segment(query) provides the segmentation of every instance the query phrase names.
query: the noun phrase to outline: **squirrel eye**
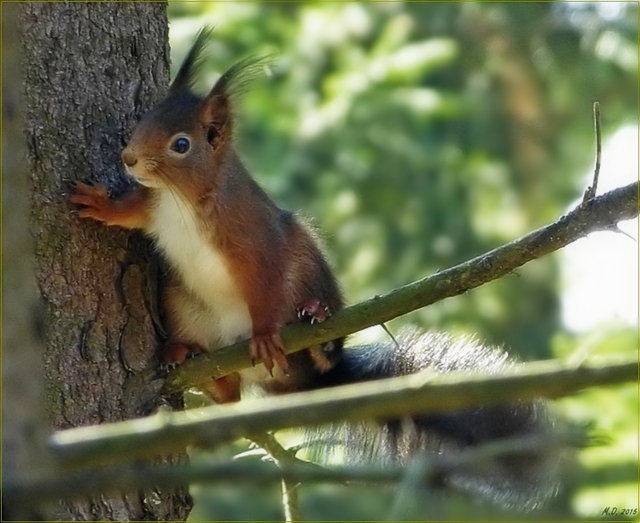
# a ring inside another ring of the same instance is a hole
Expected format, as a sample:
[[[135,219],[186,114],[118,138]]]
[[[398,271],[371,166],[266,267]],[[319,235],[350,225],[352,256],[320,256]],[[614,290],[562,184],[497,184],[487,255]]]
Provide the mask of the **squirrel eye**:
[[[190,145],[190,141],[185,137],[178,137],[171,145],[171,150],[172,150],[180,154],[184,154],[189,151]]]

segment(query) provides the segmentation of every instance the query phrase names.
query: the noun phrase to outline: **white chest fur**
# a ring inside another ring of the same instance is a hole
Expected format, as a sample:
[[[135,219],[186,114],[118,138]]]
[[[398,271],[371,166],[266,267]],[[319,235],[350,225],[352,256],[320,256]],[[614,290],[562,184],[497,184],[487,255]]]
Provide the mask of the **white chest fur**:
[[[229,271],[222,255],[204,235],[195,218],[195,211],[179,195],[163,190],[160,194],[151,219],[152,226],[150,232],[187,288],[202,301],[207,313],[189,319],[193,324],[188,327],[197,333],[196,339],[206,344],[206,349],[214,349],[250,337],[252,325],[248,307]]]

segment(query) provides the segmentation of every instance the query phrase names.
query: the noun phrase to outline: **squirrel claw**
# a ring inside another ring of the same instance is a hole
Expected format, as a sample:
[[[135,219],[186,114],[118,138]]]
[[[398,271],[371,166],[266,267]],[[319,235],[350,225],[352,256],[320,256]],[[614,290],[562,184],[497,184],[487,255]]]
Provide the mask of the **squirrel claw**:
[[[329,307],[316,298],[312,298],[301,303],[297,308],[297,315],[299,319],[308,318],[311,324],[323,322],[331,315]]]
[[[202,348],[194,345],[190,345],[177,341],[171,341],[166,343],[161,347],[159,357],[162,367],[168,370],[172,370],[180,364],[204,351]]]
[[[177,363],[170,363],[164,362],[159,365],[160,370],[163,372],[167,373],[177,367]]]
[[[285,373],[288,369],[289,365],[285,354],[283,345],[279,333],[273,333],[271,334],[264,334],[254,335],[250,342],[249,347],[250,356],[253,366],[258,360],[262,362],[270,375],[273,377],[273,369],[276,363]]]
[[[107,189],[102,185],[98,185],[78,181],[71,184],[72,194],[67,198],[70,203],[79,206],[71,212],[81,218],[90,218],[99,221],[105,221],[105,211],[109,206],[109,195]]]

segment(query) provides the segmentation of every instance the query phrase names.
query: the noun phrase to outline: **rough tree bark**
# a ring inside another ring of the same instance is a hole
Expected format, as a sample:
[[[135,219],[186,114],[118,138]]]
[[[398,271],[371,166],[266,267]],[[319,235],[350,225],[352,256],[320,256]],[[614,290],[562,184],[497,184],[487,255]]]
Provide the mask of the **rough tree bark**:
[[[160,382],[153,377],[156,339],[149,304],[149,245],[141,236],[79,220],[70,211],[66,194],[69,181],[80,179],[99,181],[117,193],[127,187],[119,156],[126,137],[141,114],[161,99],[169,78],[168,31],[165,3],[41,3],[23,3],[22,31],[25,59],[26,103],[26,129],[32,201],[31,227],[35,240],[35,268],[37,283],[44,305],[44,355],[46,404],[53,430],[144,416],[156,407]],[[185,492],[152,490],[63,503],[58,517],[65,519],[109,520],[184,519],[189,506]]]

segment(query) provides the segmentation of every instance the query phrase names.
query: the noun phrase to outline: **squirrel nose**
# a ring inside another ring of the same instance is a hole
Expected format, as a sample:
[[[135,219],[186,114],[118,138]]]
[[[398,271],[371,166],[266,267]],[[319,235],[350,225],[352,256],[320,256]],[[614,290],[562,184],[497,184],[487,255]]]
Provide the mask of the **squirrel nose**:
[[[123,161],[125,165],[129,167],[133,167],[137,162],[137,158],[133,152],[127,147],[123,151],[121,156]]]

